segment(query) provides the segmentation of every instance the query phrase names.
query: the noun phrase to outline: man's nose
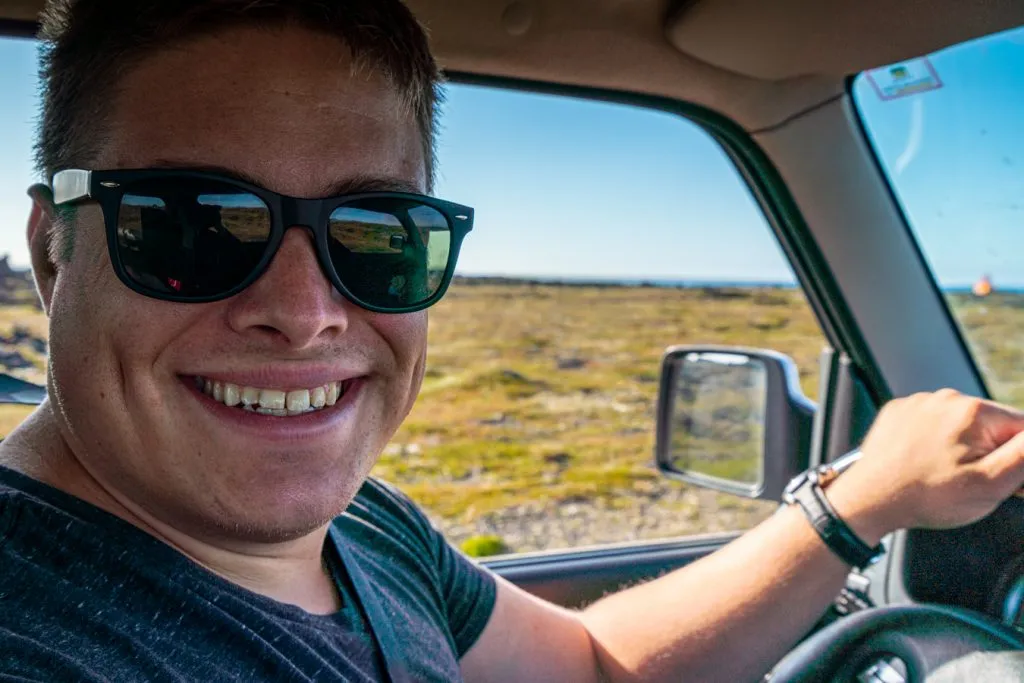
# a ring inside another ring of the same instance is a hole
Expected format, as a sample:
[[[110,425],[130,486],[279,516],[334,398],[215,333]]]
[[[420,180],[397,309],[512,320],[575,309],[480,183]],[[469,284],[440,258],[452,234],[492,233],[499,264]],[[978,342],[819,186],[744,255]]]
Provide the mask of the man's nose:
[[[298,350],[338,336],[347,329],[352,305],[339,294],[319,266],[311,233],[306,228],[294,227],[288,230],[271,264],[256,282],[230,301],[229,324],[241,334],[264,336],[279,344]]]

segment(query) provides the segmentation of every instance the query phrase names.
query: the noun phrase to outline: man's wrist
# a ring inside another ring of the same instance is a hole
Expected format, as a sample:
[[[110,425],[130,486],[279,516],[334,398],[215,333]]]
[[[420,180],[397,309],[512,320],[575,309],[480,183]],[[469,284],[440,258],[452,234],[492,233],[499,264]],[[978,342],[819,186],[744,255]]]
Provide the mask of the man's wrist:
[[[891,517],[882,506],[875,503],[862,493],[865,487],[857,487],[855,481],[844,476],[839,476],[824,492],[835,511],[853,532],[865,543],[874,547],[887,535],[899,527],[891,522]]]

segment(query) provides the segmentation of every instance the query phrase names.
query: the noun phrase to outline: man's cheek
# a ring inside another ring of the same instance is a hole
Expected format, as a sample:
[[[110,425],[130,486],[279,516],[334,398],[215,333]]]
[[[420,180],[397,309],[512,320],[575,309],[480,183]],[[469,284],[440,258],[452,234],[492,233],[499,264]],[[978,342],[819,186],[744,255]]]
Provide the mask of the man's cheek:
[[[425,375],[428,351],[427,336],[427,321],[426,312],[423,312],[421,322],[412,333],[414,337],[410,339],[411,355],[414,360],[411,374],[409,379],[408,398],[402,417],[403,420],[413,408],[421,388]]]

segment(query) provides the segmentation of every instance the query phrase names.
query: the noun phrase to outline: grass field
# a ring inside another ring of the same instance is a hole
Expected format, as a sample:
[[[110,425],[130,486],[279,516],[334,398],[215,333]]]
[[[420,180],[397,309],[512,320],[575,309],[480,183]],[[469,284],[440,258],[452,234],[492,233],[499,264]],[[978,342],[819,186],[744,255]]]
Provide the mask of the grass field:
[[[394,481],[432,513],[456,539],[491,532],[509,540],[515,550],[631,539],[721,528],[720,502],[729,510],[730,526],[748,526],[768,513],[769,507],[739,499],[677,496],[686,487],[664,480],[652,467],[654,415],[661,357],[666,347],[680,342],[773,347],[797,359],[806,393],[812,396],[817,385],[817,361],[825,341],[798,290],[674,290],[657,288],[458,283],[431,314],[428,377],[415,408],[378,465],[379,474]],[[635,536],[629,530],[643,527],[655,505],[677,515],[680,524],[662,523]],[[580,528],[550,521],[564,519],[568,509]]]
[[[1024,294],[1002,294],[996,293],[982,300],[963,293],[949,296],[950,305],[965,334],[965,339],[978,360],[990,392],[996,399],[1024,409]]]
[[[796,360],[805,392],[813,398],[817,387],[818,358],[825,341],[800,291],[783,289],[666,289],[650,287],[574,286],[458,281],[444,301],[432,310],[427,378],[417,404],[379,462],[375,474],[394,482],[421,504],[454,541],[495,550],[521,551],[746,528],[769,514],[774,506],[687,487],[662,478],[652,467],[654,415],[661,355],[668,345],[689,343],[755,346],[783,352]],[[1024,296],[996,295],[983,300],[957,295],[950,300],[988,374],[990,388],[998,399],[1024,406]],[[0,308],[0,334],[7,334],[17,325],[44,336],[45,322],[36,308]],[[26,412],[9,407],[0,412],[0,428],[5,434]],[[42,379],[43,358],[36,354],[33,369],[18,374]]]

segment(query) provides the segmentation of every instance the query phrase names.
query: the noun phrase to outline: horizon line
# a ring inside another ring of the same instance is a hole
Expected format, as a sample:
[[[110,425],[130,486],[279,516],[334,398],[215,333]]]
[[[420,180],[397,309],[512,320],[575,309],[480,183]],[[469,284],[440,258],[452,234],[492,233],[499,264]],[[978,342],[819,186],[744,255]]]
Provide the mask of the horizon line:
[[[675,287],[738,287],[783,288],[800,289],[800,284],[795,280],[744,278],[695,278],[673,277],[555,275],[462,273],[456,272],[453,278],[498,280],[512,282],[533,282],[545,284],[600,285]],[[957,283],[938,283],[940,290],[946,292],[971,291],[975,283],[961,282]],[[1014,293],[1024,293],[1024,281],[1003,285],[993,284],[993,293],[1007,292]]]

